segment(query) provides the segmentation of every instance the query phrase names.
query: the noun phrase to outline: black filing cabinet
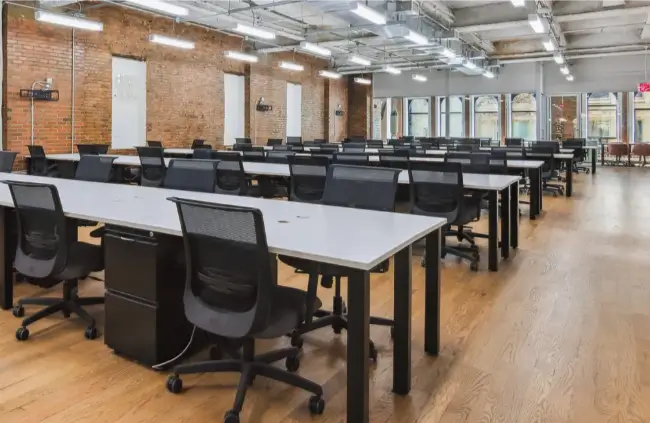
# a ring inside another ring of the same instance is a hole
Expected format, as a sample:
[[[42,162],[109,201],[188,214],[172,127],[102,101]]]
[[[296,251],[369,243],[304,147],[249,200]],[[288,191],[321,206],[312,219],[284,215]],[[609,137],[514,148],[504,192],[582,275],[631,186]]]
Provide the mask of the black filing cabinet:
[[[174,236],[108,225],[104,241],[105,251],[105,282],[106,286],[105,323],[105,343],[117,353],[146,365],[151,365],[169,360],[177,355],[189,341],[192,327],[185,317],[183,307],[183,294],[185,279],[185,273],[182,238]]]

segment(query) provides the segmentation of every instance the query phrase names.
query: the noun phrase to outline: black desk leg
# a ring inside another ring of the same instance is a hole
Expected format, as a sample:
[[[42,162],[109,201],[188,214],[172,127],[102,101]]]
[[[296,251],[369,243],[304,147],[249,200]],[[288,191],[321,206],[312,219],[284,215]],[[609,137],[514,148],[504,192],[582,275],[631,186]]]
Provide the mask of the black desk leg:
[[[604,166],[605,164],[605,145],[603,144],[601,144],[601,166]]]
[[[412,314],[411,310],[412,294],[412,277],[411,273],[412,247],[408,246],[395,255],[394,264],[394,308],[393,375],[393,392],[397,394],[404,395],[409,394],[411,387],[411,322]]]
[[[538,192],[537,201],[537,208],[536,213],[539,217],[540,214],[543,209],[543,186],[542,171],[542,167],[541,167],[537,169],[538,175],[538,187],[537,194]]]
[[[566,171],[566,196],[571,198],[572,194],[572,181],[573,177],[572,166],[573,161],[574,160],[570,159],[566,161],[567,170]]]
[[[12,209],[0,207],[0,296],[0,308],[6,310],[13,307],[13,257],[14,253],[11,249],[11,238],[12,234],[10,228],[10,217]]]
[[[514,183],[510,188],[510,242],[513,249],[518,249],[518,237],[519,215],[519,190],[518,183]]]
[[[509,258],[510,240],[510,186],[501,191],[501,254],[504,259]]]
[[[441,254],[441,237],[444,227],[429,234],[426,238],[425,252],[426,256],[425,281],[425,336],[424,340],[426,353],[432,355],[438,355],[440,350],[440,314],[441,292],[440,256]]]
[[[597,149],[591,149],[591,172],[592,174],[596,174],[596,167],[597,159],[596,161],[597,153]]]
[[[355,270],[351,274],[348,280],[348,298],[347,377],[347,423],[369,423],[369,341],[369,272],[365,271]]]
[[[494,271],[498,271],[498,236],[499,238],[498,229],[498,192],[494,190],[488,192],[489,212],[488,244],[489,246],[489,270]]]
[[[539,169],[532,169],[529,173],[530,183],[529,209],[529,218],[532,220],[536,219],[538,212],[538,200],[539,196],[538,192],[540,188],[539,173]]]

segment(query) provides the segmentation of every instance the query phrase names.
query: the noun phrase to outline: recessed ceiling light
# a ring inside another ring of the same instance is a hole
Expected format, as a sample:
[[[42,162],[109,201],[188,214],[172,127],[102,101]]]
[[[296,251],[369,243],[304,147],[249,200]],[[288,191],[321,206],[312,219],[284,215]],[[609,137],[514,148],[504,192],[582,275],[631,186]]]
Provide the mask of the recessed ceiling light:
[[[300,44],[300,48],[306,51],[322,56],[331,56],[331,51],[325,48],[309,42],[301,42]]]
[[[149,35],[149,40],[152,42],[164,45],[185,49],[195,49],[195,43],[190,41],[174,38],[155,34]]]
[[[391,66],[385,66],[384,69],[385,72],[395,75],[401,74],[401,70]]]
[[[189,9],[162,1],[158,0],[126,0],[130,3],[147,8],[170,14],[176,16],[187,16],[189,13]]]
[[[259,62],[258,61],[258,57],[254,55],[247,54],[235,51],[226,51],[225,54],[226,57],[231,59],[248,62],[253,63]]]
[[[348,61],[354,63],[364,66],[369,66],[371,65],[371,61],[362,57],[360,57],[355,55],[348,57]]]
[[[275,35],[274,33],[257,27],[253,27],[238,23],[234,30],[235,31],[247,35],[262,39],[275,39]]]
[[[364,85],[371,85],[372,81],[370,79],[359,77],[355,77],[354,80],[354,82]]]
[[[561,73],[565,75],[568,75],[570,72],[567,66],[565,66],[560,68]]]
[[[569,75],[566,77],[567,81],[571,82],[575,80],[574,79],[573,75]]]
[[[36,11],[34,15],[36,20],[39,21],[69,27],[86,30],[97,31],[103,31],[103,23],[101,22],[80,18],[72,16],[48,12],[46,11]]]
[[[337,79],[341,78],[341,75],[339,73],[331,71],[323,70],[322,70],[318,72],[320,76],[332,79]]]
[[[284,61],[283,61],[279,63],[279,67],[284,69],[296,71],[302,71],[304,70],[304,66],[296,63]]]

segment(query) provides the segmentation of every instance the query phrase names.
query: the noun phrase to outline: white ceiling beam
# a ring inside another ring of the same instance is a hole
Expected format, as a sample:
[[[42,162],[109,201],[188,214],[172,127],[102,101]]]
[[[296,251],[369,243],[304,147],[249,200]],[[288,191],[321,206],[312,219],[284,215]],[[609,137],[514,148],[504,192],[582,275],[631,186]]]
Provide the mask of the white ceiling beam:
[[[605,8],[613,7],[624,6],[625,4],[625,0],[603,0],[602,3],[602,7]]]

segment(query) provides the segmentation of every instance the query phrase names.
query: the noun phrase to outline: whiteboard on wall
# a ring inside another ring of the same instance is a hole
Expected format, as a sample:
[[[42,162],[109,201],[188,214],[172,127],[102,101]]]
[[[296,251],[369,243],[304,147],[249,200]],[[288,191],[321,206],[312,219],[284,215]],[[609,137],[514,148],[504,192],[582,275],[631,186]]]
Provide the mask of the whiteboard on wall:
[[[112,57],[112,149],[129,149],[139,146],[146,146],[146,62],[118,57]]]
[[[235,138],[243,138],[245,134],[245,80],[244,76],[225,73],[224,78],[224,136],[223,140],[225,145],[233,145],[235,142]]]
[[[299,84],[287,83],[286,115],[286,137],[301,137],[301,117],[302,113],[301,100],[301,85]]]

